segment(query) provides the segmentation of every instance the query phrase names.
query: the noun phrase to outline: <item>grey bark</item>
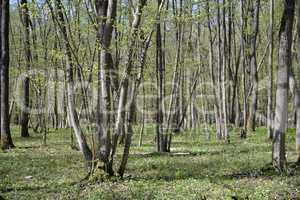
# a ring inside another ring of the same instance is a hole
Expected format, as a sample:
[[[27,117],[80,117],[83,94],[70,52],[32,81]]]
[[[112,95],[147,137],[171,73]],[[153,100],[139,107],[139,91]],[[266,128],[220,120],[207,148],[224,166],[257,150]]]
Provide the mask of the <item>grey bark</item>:
[[[270,39],[269,54],[268,73],[269,78],[268,85],[268,94],[267,113],[267,124],[268,138],[271,139],[273,138],[273,64],[274,44],[274,19],[274,0],[270,0],[270,28],[269,35]]]
[[[249,107],[249,113],[247,127],[248,125],[248,130],[253,131],[255,131],[256,123],[255,125],[258,96],[258,82],[257,61],[257,50],[256,52],[257,46],[257,39],[259,31],[259,22],[260,4],[260,0],[256,0],[255,3],[255,7],[253,12],[254,12],[252,20],[252,28],[253,30],[251,34],[251,49],[250,60],[250,64],[251,70],[250,68],[251,74],[252,84],[251,99]]]
[[[228,57],[230,57],[230,52],[227,52],[227,33],[226,28],[227,30],[226,23],[226,0],[223,0],[223,60],[221,72],[222,74],[221,80],[222,84],[222,104],[223,130],[223,138],[228,142],[230,142],[229,135],[227,127],[227,101],[226,94],[227,96],[226,85],[226,72]]]
[[[71,51],[71,47],[69,42],[67,29],[65,21],[63,12],[63,8],[61,0],[55,0],[55,6],[57,13],[57,17],[52,6],[48,0],[47,3],[51,11],[52,16],[59,26],[60,31],[63,39],[63,43],[66,53],[67,61],[66,65],[67,65],[66,69],[67,89],[67,103],[69,120],[72,127],[76,136],[80,151],[83,153],[84,157],[87,162],[89,167],[91,167],[91,162],[93,158],[92,153],[89,147],[85,137],[81,129],[80,124],[75,106],[74,83],[74,64]]]
[[[213,86],[213,90],[214,100],[213,99],[214,105],[215,116],[216,122],[217,136],[220,140],[221,133],[220,118],[220,109],[219,102],[220,102],[219,98],[218,91],[215,86],[216,86],[217,83],[216,82],[215,70],[214,63],[214,55],[213,38],[211,25],[210,18],[210,6],[209,1],[206,1],[206,6],[207,24],[209,32],[209,64],[210,74],[210,78],[214,87]]]
[[[112,175],[113,171],[112,167],[109,162],[109,156],[111,152],[111,113],[112,106],[111,101],[111,89],[110,82],[111,84],[110,74],[113,69],[113,65],[111,43],[112,40],[113,26],[115,22],[116,14],[117,0],[98,0],[95,2],[98,20],[98,24],[99,22],[97,33],[99,48],[99,63],[98,84],[99,92],[98,90],[97,122],[97,156],[104,164],[105,171]]]
[[[285,135],[287,129],[288,109],[288,99],[289,77],[289,69],[292,63],[291,51],[292,41],[292,35],[294,19],[295,4],[295,0],[285,0],[284,8],[284,12],[281,20],[279,40],[279,55],[277,75],[276,105],[275,112],[275,127],[273,141],[273,148],[272,155],[273,165],[279,169],[283,170],[286,164]]]
[[[297,86],[298,86],[297,90],[295,93],[295,101],[296,117],[297,121],[296,122],[296,146],[297,156],[298,158],[297,163],[300,164],[300,87],[299,83]],[[299,61],[300,57],[300,4],[298,0],[297,20],[298,22],[297,21],[298,41],[297,46],[298,56],[298,63]],[[300,63],[299,62],[298,65],[298,66],[296,70],[299,78],[300,67]],[[299,82],[300,80],[298,80],[298,84]]]
[[[141,59],[139,67],[139,74],[136,80],[133,84],[133,86],[131,94],[129,98],[129,105],[127,133],[126,132],[125,143],[123,153],[120,166],[119,165],[118,174],[122,177],[123,177],[126,167],[129,156],[129,154],[132,138],[131,140],[133,133],[133,129],[132,125],[134,121],[134,118],[136,110],[136,100],[137,92],[143,77],[145,61],[146,60],[147,50],[148,50],[152,35],[152,31],[149,36],[146,40],[144,48],[141,55]],[[134,44],[136,40],[138,35],[138,31],[141,23],[141,17],[143,8],[146,4],[147,0],[140,0],[134,14],[134,19],[132,23],[132,29],[131,44],[129,51],[131,51],[133,51]],[[129,52],[128,61],[128,67],[132,68],[132,60],[133,58],[131,53]],[[159,13],[165,1],[163,0],[161,4],[160,3]],[[127,74],[128,76],[131,74]]]

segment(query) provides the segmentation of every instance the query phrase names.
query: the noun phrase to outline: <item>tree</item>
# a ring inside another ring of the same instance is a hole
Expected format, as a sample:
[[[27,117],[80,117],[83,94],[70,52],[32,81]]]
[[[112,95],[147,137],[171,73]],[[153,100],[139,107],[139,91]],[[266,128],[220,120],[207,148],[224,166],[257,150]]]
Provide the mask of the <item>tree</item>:
[[[0,48],[1,52],[0,66],[1,74],[0,72],[1,94],[1,125],[0,129],[1,133],[1,148],[4,149],[9,149],[14,147],[14,145],[11,136],[10,130],[9,109],[9,58],[10,60],[9,53],[9,21],[10,17],[9,4],[9,0],[2,0],[1,5],[1,28],[0,32],[1,40]]]
[[[75,108],[74,82],[74,64],[72,54],[72,50],[70,45],[69,40],[67,29],[63,12],[63,6],[60,0],[55,0],[55,7],[58,15],[56,15],[50,1],[46,1],[51,11],[52,16],[57,24],[58,23],[60,33],[63,39],[63,43],[65,50],[67,63],[66,67],[67,85],[67,97],[68,112],[70,124],[73,128],[74,132],[76,136],[80,151],[83,153],[84,157],[88,165],[91,169],[91,162],[93,157],[92,152],[88,145],[86,138],[81,129],[79,120],[77,112]]]
[[[295,92],[295,105],[297,122],[296,127],[296,147],[298,159],[297,162],[300,166],[300,87],[299,83],[297,89]],[[298,56],[298,66],[296,70],[298,75],[298,79],[299,79],[300,65],[299,58],[300,60],[300,3],[298,2],[297,18],[298,22],[297,24],[298,40],[297,46]],[[299,82],[300,80],[298,80],[298,84]]]
[[[157,151],[162,152],[166,152],[167,150],[167,144],[168,138],[167,134],[164,133],[164,90],[165,92],[164,83],[164,74],[165,72],[163,60],[162,43],[161,25],[160,20],[160,16],[158,16],[156,27],[156,64],[157,86],[157,98],[156,129]],[[161,3],[161,0],[157,0],[158,6],[158,10]]]
[[[1,26],[2,22],[2,0],[0,0],[0,11],[1,9],[0,16],[0,33],[2,29],[1,30],[2,24]],[[1,109],[1,102],[0,105],[0,142],[1,140],[1,112],[2,114]],[[0,103],[1,101],[1,85],[0,87]],[[0,64],[0,74],[1,76],[1,71],[2,67],[1,63]],[[1,56],[2,52],[0,49],[0,62],[1,62]],[[1,32],[0,35],[0,45],[2,44],[1,41]],[[0,84],[1,82],[1,77],[0,79]]]
[[[99,60],[98,85],[99,91],[98,89],[97,124],[97,158],[103,162],[105,171],[112,175],[113,173],[112,165],[109,161],[109,156],[111,152],[111,115],[112,107],[111,100],[112,102],[111,96],[110,73],[113,69],[113,65],[111,45],[113,29],[114,24],[116,19],[117,0],[97,0],[95,3],[97,12],[97,16],[99,21],[97,36],[99,47]]]
[[[30,36],[30,19],[27,0],[21,0],[20,4],[21,14],[22,19],[21,20],[23,24],[24,28],[24,48],[26,71],[30,71],[31,59]],[[30,95],[29,90],[29,78],[27,75],[24,80],[24,92],[23,107],[21,111],[21,136],[24,137],[29,137],[28,127],[29,117],[28,108],[29,110],[29,100],[30,102],[29,95]]]
[[[251,94],[251,102],[249,108],[248,125],[248,130],[253,131],[255,131],[255,126],[256,126],[255,122],[256,118],[257,103],[258,99],[258,82],[257,61],[257,39],[259,31],[259,22],[260,4],[260,0],[255,0],[255,4],[255,8],[252,9],[254,13],[252,19],[252,28],[253,30],[251,36],[250,35],[251,41],[251,49],[250,60],[251,70],[250,68],[251,74],[252,83]],[[253,5],[254,1],[251,1],[251,5],[252,3]]]
[[[279,35],[279,49],[277,77],[276,103],[275,114],[275,127],[273,141],[273,145],[272,158],[274,166],[281,170],[284,169],[286,163],[285,140],[285,133],[287,129],[288,109],[288,99],[289,77],[289,68],[291,67],[292,61],[291,49],[292,43],[294,17],[295,5],[295,0],[285,0],[284,7],[284,11],[281,20]]]
[[[269,34],[270,40],[269,53],[268,74],[269,78],[268,87],[268,93],[267,112],[267,124],[268,138],[271,139],[273,138],[273,93],[273,65],[274,45],[274,0],[270,0],[270,27]]]

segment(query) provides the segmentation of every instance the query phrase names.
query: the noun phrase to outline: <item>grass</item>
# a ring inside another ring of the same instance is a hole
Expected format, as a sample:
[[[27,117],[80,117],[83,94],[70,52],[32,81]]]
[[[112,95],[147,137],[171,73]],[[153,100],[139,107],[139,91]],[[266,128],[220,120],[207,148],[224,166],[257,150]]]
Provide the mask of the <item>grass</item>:
[[[87,175],[81,153],[70,148],[70,130],[51,131],[48,136],[47,146],[42,145],[42,136],[31,133],[32,137],[24,140],[18,136],[18,129],[13,128],[13,137],[17,148],[9,151],[0,152],[0,195],[5,199],[93,199],[97,200],[116,199],[235,199],[300,199],[300,170],[290,166],[286,173],[280,174],[270,167],[271,145],[266,139],[266,132],[264,128],[259,128],[245,140],[239,140],[237,130],[231,132],[231,144],[226,144],[218,141],[213,138],[208,141],[202,131],[188,132],[175,136],[171,154],[156,154],[153,141],[154,133],[152,128],[148,129],[144,139],[143,147],[138,147],[138,135],[135,135],[124,181],[116,179],[103,182],[98,181],[86,182],[79,182]],[[295,138],[295,130],[290,129],[287,135],[287,156],[290,164],[296,159],[294,144]]]

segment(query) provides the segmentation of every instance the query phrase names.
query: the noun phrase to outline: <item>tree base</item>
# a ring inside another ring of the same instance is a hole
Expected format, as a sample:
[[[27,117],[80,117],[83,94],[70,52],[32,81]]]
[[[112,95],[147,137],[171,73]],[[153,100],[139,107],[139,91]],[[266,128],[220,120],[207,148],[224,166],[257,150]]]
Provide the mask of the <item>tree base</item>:
[[[240,138],[242,139],[246,139],[247,137],[247,132],[243,129],[241,129],[240,134]]]

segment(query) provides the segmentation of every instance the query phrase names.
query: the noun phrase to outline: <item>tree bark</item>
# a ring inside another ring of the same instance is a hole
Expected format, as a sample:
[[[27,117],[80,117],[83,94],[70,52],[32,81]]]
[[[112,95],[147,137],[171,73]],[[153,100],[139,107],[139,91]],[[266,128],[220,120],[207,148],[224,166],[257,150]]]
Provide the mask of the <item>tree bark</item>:
[[[167,150],[167,135],[164,131],[164,89],[164,78],[165,70],[163,65],[162,44],[161,24],[160,23],[160,15],[159,15],[157,20],[156,29],[156,63],[157,83],[157,120],[156,118],[157,143],[158,151],[161,152],[166,152]],[[158,10],[161,3],[161,0],[157,0],[158,8]]]
[[[30,18],[29,13],[28,4],[27,0],[21,0],[20,5],[22,21],[24,28],[24,50],[26,67],[26,71],[30,71],[31,59],[30,38]],[[30,102],[29,95],[30,97],[29,90],[30,84],[28,75],[24,78],[23,92],[24,90],[23,99],[24,97],[23,102],[21,113],[21,118],[20,123],[21,121],[21,137],[29,137],[28,127],[29,117],[29,100]]]
[[[223,97],[224,93],[223,88],[223,81],[222,81],[224,77],[222,75],[222,71],[225,66],[221,64],[225,64],[223,63],[222,62],[224,57],[222,57],[222,45],[221,26],[221,4],[220,0],[216,0],[217,6],[217,35],[218,45],[217,50],[218,48],[217,55],[217,61],[218,65],[217,72],[217,91],[219,108],[219,121],[220,131],[216,133],[218,133],[217,138],[221,140],[222,138],[223,140],[226,130],[225,131],[224,115],[224,110]]]
[[[227,46],[227,33],[226,28],[227,30],[226,23],[226,0],[223,0],[223,23],[222,27],[223,31],[223,62],[221,71],[222,75],[221,79],[222,85],[222,102],[223,120],[223,139],[224,139],[228,142],[230,142],[229,133],[228,134],[227,123],[227,101],[226,94],[227,96],[226,85],[226,72],[227,72],[226,68],[231,66],[227,65],[228,57],[230,57],[230,52],[226,52],[228,51]]]
[[[66,71],[67,87],[67,101],[68,113],[70,124],[73,128],[74,132],[76,136],[80,151],[82,152],[86,161],[87,161],[88,167],[91,167],[91,162],[93,158],[92,152],[89,147],[85,137],[81,129],[80,124],[77,113],[75,107],[74,83],[74,64],[71,51],[71,47],[69,41],[68,34],[63,12],[63,6],[61,0],[55,0],[55,7],[57,12],[57,16],[56,16],[53,8],[50,1],[46,1],[51,11],[52,16],[57,23],[59,23],[59,29],[61,33],[63,39],[63,43],[66,53],[67,61],[66,65],[67,65]]]
[[[149,48],[149,44],[151,40],[152,35],[152,31],[149,36],[146,40],[144,48],[141,55],[141,59],[139,67],[139,72],[138,76],[136,80],[133,84],[133,86],[131,94],[129,98],[129,102],[128,123],[127,130],[125,139],[125,143],[122,157],[120,167],[119,165],[118,174],[122,177],[123,177],[129,156],[129,154],[132,138],[131,140],[133,133],[133,129],[132,125],[134,121],[134,118],[136,110],[136,100],[137,92],[143,77],[144,69],[145,62],[148,48]],[[134,19],[132,23],[132,31],[131,44],[129,49],[128,64],[127,68],[132,68],[132,58],[133,60],[132,54],[134,45],[137,39],[139,27],[140,27],[141,21],[142,10],[146,4],[147,0],[139,0],[139,1],[138,5],[134,14]],[[160,11],[164,3],[164,0],[160,5],[160,7],[158,13],[160,13]],[[131,74],[125,74],[128,76]]]
[[[270,29],[269,34],[270,39],[269,54],[268,73],[269,78],[268,85],[268,94],[267,113],[267,130],[268,138],[271,139],[273,138],[273,64],[274,44],[274,19],[274,0],[270,0]]]
[[[1,135],[1,148],[4,149],[9,149],[14,147],[13,141],[12,141],[10,129],[9,112],[9,61],[10,57],[9,53],[9,28],[10,22],[9,24],[10,17],[9,4],[9,0],[2,0],[1,9],[1,28],[0,32],[1,40],[0,48],[1,54],[0,65],[1,73],[0,71],[1,95],[1,125],[0,129]]]
[[[296,144],[297,160],[297,164],[299,164],[300,166],[300,91],[299,87],[298,87],[295,92],[294,102],[296,111],[296,120],[297,118],[296,125]]]
[[[111,100],[111,84],[110,74],[113,69],[113,65],[111,43],[112,40],[113,26],[114,25],[116,16],[117,0],[98,0],[95,2],[97,14],[99,22],[97,34],[99,47],[99,63],[98,84],[99,92],[98,90],[97,123],[97,156],[104,164],[105,171],[111,175],[113,174],[113,170],[111,165],[109,163],[109,156],[111,152],[111,134],[110,130],[111,128],[111,111],[112,107]],[[101,105],[101,111],[99,110]]]
[[[299,84],[297,90],[295,93],[295,101],[296,117],[297,121],[296,124],[296,145],[297,155],[298,159],[297,162],[300,166],[300,89],[300,85]],[[298,0],[297,21],[298,40],[297,46],[298,56],[298,63],[300,58],[300,4]],[[299,62],[298,64],[298,69],[296,70],[299,74],[300,70],[300,64]],[[300,81],[299,79],[298,81]]]
[[[289,77],[289,69],[292,63],[292,59],[291,52],[292,41],[295,5],[295,0],[285,0],[284,8],[284,12],[281,21],[279,39],[279,55],[277,75],[276,105],[275,114],[275,128],[273,142],[273,148],[272,155],[273,165],[277,168],[281,170],[285,168],[286,163],[285,142],[285,135],[287,127],[288,111],[288,99]]]
[[[209,32],[209,60],[210,78],[213,85],[213,86],[216,86],[217,82],[216,81],[215,71],[214,62],[214,48],[212,31],[210,19],[210,6],[209,1],[206,1],[206,6],[207,24]],[[217,138],[220,139],[221,139],[221,135],[222,131],[220,123],[220,108],[219,104],[220,100],[219,98],[218,91],[216,88],[217,87],[213,87],[213,91],[214,101],[213,99],[214,106],[216,126],[217,132]]]
[[[243,87],[242,85],[243,93],[243,131],[242,131],[244,136],[242,137],[246,137],[247,135],[247,110],[248,112],[247,105],[247,91],[246,87],[247,83],[246,74],[246,66],[245,43],[245,37],[246,33],[245,33],[247,26],[246,28],[245,17],[245,4],[244,0],[241,0],[240,3],[240,9],[241,15],[240,19],[241,29],[241,42],[240,40],[241,46],[241,61],[240,61],[243,71],[242,70]]]
[[[1,57],[2,53],[1,49],[2,41],[1,43],[2,39],[2,33],[1,35],[2,27],[1,29],[2,25],[2,0],[0,0],[0,11],[1,9],[0,16],[0,84],[1,82],[1,74],[2,68],[1,59],[2,59]],[[2,108],[1,103],[2,99],[1,98],[2,93],[1,92],[1,84],[0,87],[0,143],[1,141],[1,115],[2,117],[1,106]]]
[[[256,0],[254,11],[252,22],[252,26],[253,30],[251,36],[251,50],[250,61],[252,85],[251,100],[249,107],[248,126],[248,130],[253,131],[255,131],[256,123],[255,125],[256,119],[256,115],[258,96],[258,82],[257,61],[257,50],[256,52],[257,46],[257,38],[259,31],[259,22],[260,4],[260,0]]]

